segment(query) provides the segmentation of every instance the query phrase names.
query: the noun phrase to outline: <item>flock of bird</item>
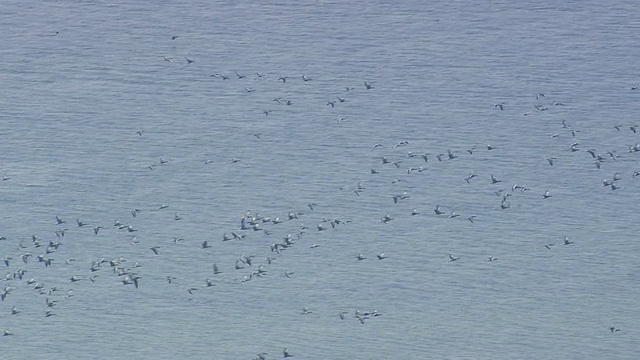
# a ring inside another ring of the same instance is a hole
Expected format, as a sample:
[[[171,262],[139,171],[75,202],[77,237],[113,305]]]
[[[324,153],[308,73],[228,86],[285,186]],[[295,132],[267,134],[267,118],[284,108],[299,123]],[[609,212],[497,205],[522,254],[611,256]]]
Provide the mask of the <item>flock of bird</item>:
[[[130,287],[132,291],[145,286],[183,286],[184,297],[198,296],[206,289],[256,281],[272,274],[271,265],[274,261],[284,262],[290,248],[305,246],[311,250],[323,246],[322,241],[306,242],[308,233],[326,234],[349,225],[353,220],[314,216],[314,211],[324,204],[302,202],[300,208],[281,215],[265,216],[256,211],[248,211],[237,219],[237,227],[226,229],[221,236],[197,241],[186,240],[179,236],[152,244],[137,238],[139,230],[137,220],[142,217],[161,217],[167,221],[184,221],[186,215],[171,210],[171,205],[141,205],[124,214],[129,221],[102,219],[98,222],[89,222],[80,218],[68,219],[62,214],[51,214],[51,232],[44,234],[26,234],[31,240],[0,237],[1,262],[6,272],[0,294],[3,305],[0,310],[11,316],[20,316],[27,311],[42,311],[42,317],[64,316],[55,309],[62,302],[67,301],[93,283],[101,281],[117,286]],[[373,164],[362,168],[362,183],[340,188],[350,196],[367,197],[370,191],[365,183],[383,174],[393,174],[393,186],[400,187],[411,178],[427,173],[436,173],[441,163],[458,161],[464,157],[472,159],[481,152],[503,152],[508,150],[497,144],[474,144],[458,149],[414,149],[409,139],[397,142],[372,144]],[[269,239],[269,245],[256,245],[255,254],[239,254],[232,263],[219,263],[212,254],[210,263],[196,265],[207,268],[209,276],[195,281],[179,279],[171,274],[158,278],[145,273],[144,252],[160,261],[182,243],[205,252],[214,247],[232,253],[236,242],[253,242],[256,238]],[[550,141],[566,141],[566,154],[551,154],[539,160],[553,167],[561,167],[560,156],[566,161],[568,155],[576,157],[570,161],[581,162],[592,161],[595,168],[605,172],[608,163],[617,161],[622,156],[640,156],[640,143],[632,142],[627,149],[627,154],[618,154],[618,149],[596,149],[580,139],[583,132],[563,120],[558,126],[558,132],[550,135]],[[496,210],[514,211],[512,203],[523,201],[553,201],[555,193],[551,188],[531,188],[525,184],[515,183],[501,174],[470,171],[466,177],[460,179],[461,186],[491,188]],[[68,244],[88,235],[102,240],[115,234],[129,237],[126,246],[138,247],[140,259],[121,256],[88,259],[75,256],[62,258],[57,254]],[[392,191],[387,194],[390,207],[406,202],[419,205],[406,214],[380,213],[379,221],[387,225],[399,216],[432,216],[453,221],[463,220],[472,226],[483,219],[483,215],[466,213],[447,204],[435,204],[427,209],[421,209],[420,195],[404,190]],[[602,186],[614,191],[623,191],[623,182],[635,179],[640,173],[640,167],[624,173],[615,172],[603,179]],[[342,320],[353,319],[363,325],[383,315],[380,311],[341,310],[327,316],[334,316]],[[17,288],[27,289],[41,298],[42,310],[20,309],[20,298],[13,297]],[[63,273],[75,272],[64,281],[47,283],[29,275],[36,266]],[[558,101],[546,101],[545,94],[537,94],[535,103],[525,116],[549,111],[552,107],[568,106]],[[314,82],[308,75],[270,77],[256,71],[254,79],[275,81],[285,87],[293,81]],[[353,254],[353,261],[383,261],[389,257],[384,252],[367,250]],[[220,81],[249,80],[247,75],[236,72],[232,75],[215,72],[209,76]],[[342,87],[344,93],[376,91],[371,83],[364,81],[357,87]],[[323,106],[335,109],[349,100],[347,96],[330,96]],[[442,262],[459,263],[466,261],[462,255],[442,253]],[[614,125],[611,130],[636,134],[637,124]],[[147,166],[150,172],[175,164],[161,157],[158,162]],[[272,103],[285,107],[294,105],[292,98],[276,97]],[[280,223],[295,223],[298,232],[282,232]],[[286,270],[279,275],[286,281],[296,276],[296,271]],[[509,111],[509,103],[501,102],[493,106],[496,111]],[[153,136],[143,129],[131,129],[137,137]],[[19,331],[1,329],[3,336],[19,336]],[[578,245],[566,235],[561,244],[567,246]],[[314,313],[312,309],[305,306],[297,316]],[[184,57],[187,66],[196,66],[196,59]],[[260,351],[255,359],[266,360],[269,353]],[[3,176],[2,182],[22,181],[15,177]],[[555,243],[540,243],[540,248],[551,250]],[[165,56],[162,61],[173,64],[178,59]],[[294,357],[284,346],[281,357]],[[265,116],[272,116],[273,109],[267,108],[262,111]],[[489,255],[484,261],[493,263],[499,259]],[[231,158],[229,164],[240,163],[242,158]],[[244,91],[248,93],[256,91],[253,87],[245,86]],[[257,141],[261,141],[263,134],[253,133]],[[612,325],[609,329],[612,333],[620,332]],[[346,118],[338,117],[339,123]]]

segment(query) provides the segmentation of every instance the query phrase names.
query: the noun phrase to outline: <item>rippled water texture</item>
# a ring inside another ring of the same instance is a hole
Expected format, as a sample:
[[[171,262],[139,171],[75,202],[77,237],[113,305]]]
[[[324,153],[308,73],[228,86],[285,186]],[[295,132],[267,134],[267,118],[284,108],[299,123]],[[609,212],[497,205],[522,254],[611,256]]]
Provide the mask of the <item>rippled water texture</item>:
[[[640,151],[636,151],[640,85],[640,8],[633,1],[480,2],[276,1],[7,1],[0,4],[0,178],[0,261],[4,299],[0,304],[0,329],[14,335],[0,336],[1,359],[53,358],[226,359],[282,358],[284,348],[297,359],[635,359],[640,351],[639,225]],[[247,212],[260,224],[258,230],[240,230],[241,219]],[[270,248],[293,242],[278,254]],[[232,232],[245,238],[223,242]],[[136,232],[113,226],[115,219]],[[37,256],[53,260],[48,268]],[[54,231],[68,228],[63,238]]]

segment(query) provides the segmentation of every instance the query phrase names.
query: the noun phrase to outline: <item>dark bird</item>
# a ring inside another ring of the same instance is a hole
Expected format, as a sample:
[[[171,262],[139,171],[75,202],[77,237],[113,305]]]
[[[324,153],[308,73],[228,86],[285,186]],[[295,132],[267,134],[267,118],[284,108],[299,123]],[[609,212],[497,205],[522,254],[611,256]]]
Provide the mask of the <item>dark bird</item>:
[[[609,328],[609,329],[611,333],[618,332],[620,331],[620,329],[615,327],[616,326],[612,326],[610,327]]]
[[[216,263],[214,263],[213,266],[213,272],[214,274],[218,274],[222,273],[219,269]]]

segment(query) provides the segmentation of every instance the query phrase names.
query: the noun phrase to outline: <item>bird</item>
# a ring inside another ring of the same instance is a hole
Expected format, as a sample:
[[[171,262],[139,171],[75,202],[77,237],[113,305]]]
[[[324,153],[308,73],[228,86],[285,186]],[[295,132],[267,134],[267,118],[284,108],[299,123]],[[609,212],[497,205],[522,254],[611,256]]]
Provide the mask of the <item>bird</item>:
[[[5,263],[5,266],[9,267],[9,261],[13,259],[12,257],[6,256],[4,258],[0,258],[0,262],[1,261]]]
[[[567,236],[565,236],[564,239],[564,245],[570,245],[574,243],[572,240],[571,242]]]
[[[611,333],[618,332],[620,331],[620,329],[615,327],[613,324],[610,328],[609,326],[609,329]]]
[[[577,148],[577,146],[581,145],[577,142],[570,144],[570,149],[572,152],[576,152],[580,150],[580,149]]]
[[[242,259],[237,259],[235,264],[235,268],[236,270],[243,269],[244,267],[244,263]]]
[[[178,36],[172,36],[173,37],[170,39],[175,40],[180,37]]]
[[[379,253],[381,254],[376,255],[377,259],[380,260],[386,259],[388,257],[383,253]]]
[[[477,216],[473,215],[470,216],[466,218],[472,223],[474,223],[474,221]]]
[[[356,257],[358,261],[359,260],[363,260],[367,258],[361,253]]]
[[[287,349],[288,348],[283,348],[283,358],[292,357],[294,356],[288,352]]]
[[[547,160],[550,166],[553,166],[556,159],[556,157],[550,157],[548,158],[547,159]]]
[[[187,58],[188,57],[184,57],[188,64],[191,64],[195,62],[195,60]]]
[[[368,90],[372,89],[374,87],[366,82],[364,82],[365,88]]]
[[[498,260],[498,259],[492,256],[489,256],[488,260],[486,261],[491,262]]]
[[[496,179],[494,175],[492,173],[491,176],[491,182],[492,184],[496,184],[501,182],[501,180]]]
[[[550,198],[553,195],[551,195],[549,190],[547,190],[543,196],[544,199]]]
[[[440,206],[438,205],[437,205],[434,210],[435,214],[438,215],[443,215],[444,213],[444,212],[440,210]]]
[[[459,260],[459,257],[455,257],[451,254],[449,254],[449,261],[451,262]]]
[[[211,246],[211,244],[210,246],[206,240],[202,242],[202,247],[203,249],[208,248],[212,247]]]
[[[553,244],[546,244],[543,246],[549,250],[551,250],[551,246],[555,245]]]
[[[157,246],[153,247],[151,247],[150,250],[152,250],[155,255],[158,255],[159,253],[158,251],[159,247]]]
[[[213,263],[213,272],[214,274],[218,274],[222,273],[219,269],[216,263]]]
[[[470,179],[471,180],[476,177],[477,177],[477,174],[471,173],[466,177],[464,178],[465,182],[470,183]]]

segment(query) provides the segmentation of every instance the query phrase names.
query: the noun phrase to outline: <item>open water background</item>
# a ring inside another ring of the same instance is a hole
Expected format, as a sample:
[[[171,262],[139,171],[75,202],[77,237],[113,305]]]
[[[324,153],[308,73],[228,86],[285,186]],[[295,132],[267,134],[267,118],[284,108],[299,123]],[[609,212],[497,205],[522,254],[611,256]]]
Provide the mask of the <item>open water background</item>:
[[[10,288],[0,307],[0,328],[15,335],[0,337],[2,359],[50,358],[55,359],[253,359],[260,351],[277,360],[285,347],[297,359],[635,359],[640,351],[640,241],[640,176],[640,152],[628,152],[640,139],[629,127],[640,125],[640,60],[640,9],[635,1],[548,1],[538,2],[484,1],[297,1],[1,1],[0,8],[0,176],[8,177],[0,186],[0,257],[11,257],[1,289]],[[104,262],[93,283],[87,280],[93,260],[125,258],[119,265],[141,276],[139,289],[126,284]],[[259,225],[272,233],[238,229],[246,211],[284,221]],[[301,223],[308,227],[296,244],[275,255],[269,246],[299,232]],[[235,271],[235,262],[242,254],[255,256],[253,266]],[[384,315],[359,322],[353,314],[375,310]],[[240,282],[262,263],[268,275]],[[221,241],[231,231],[247,235],[245,240]],[[139,230],[133,233],[112,226],[116,219]],[[512,193],[504,210],[495,191]],[[601,185],[619,172],[616,191]],[[45,317],[46,299],[57,301],[51,317]],[[588,148],[605,158],[598,170]],[[54,260],[49,268],[36,260],[41,253]],[[44,254],[50,240],[62,242],[57,250]],[[332,228],[323,218],[350,221]],[[32,278],[44,287],[42,294],[26,281]],[[23,280],[12,278],[18,268],[26,271]],[[531,189],[524,192],[510,190],[516,183]],[[62,241],[53,231],[69,227]],[[289,212],[301,212],[299,219],[287,220]],[[395,205],[392,195],[409,194]],[[478,174],[468,185],[463,179],[470,173]],[[438,216],[432,211],[438,204],[446,214]],[[214,261],[224,273],[212,274]],[[91,226],[76,227],[76,218]],[[491,174],[503,182],[491,185]],[[56,226],[56,214],[67,222]],[[105,227],[95,236],[92,226]],[[217,285],[205,288],[207,277]],[[33,254],[26,264],[20,256]],[[565,236],[575,243],[563,246]],[[71,275],[83,280],[70,284]],[[419,155],[429,153],[427,164]]]

